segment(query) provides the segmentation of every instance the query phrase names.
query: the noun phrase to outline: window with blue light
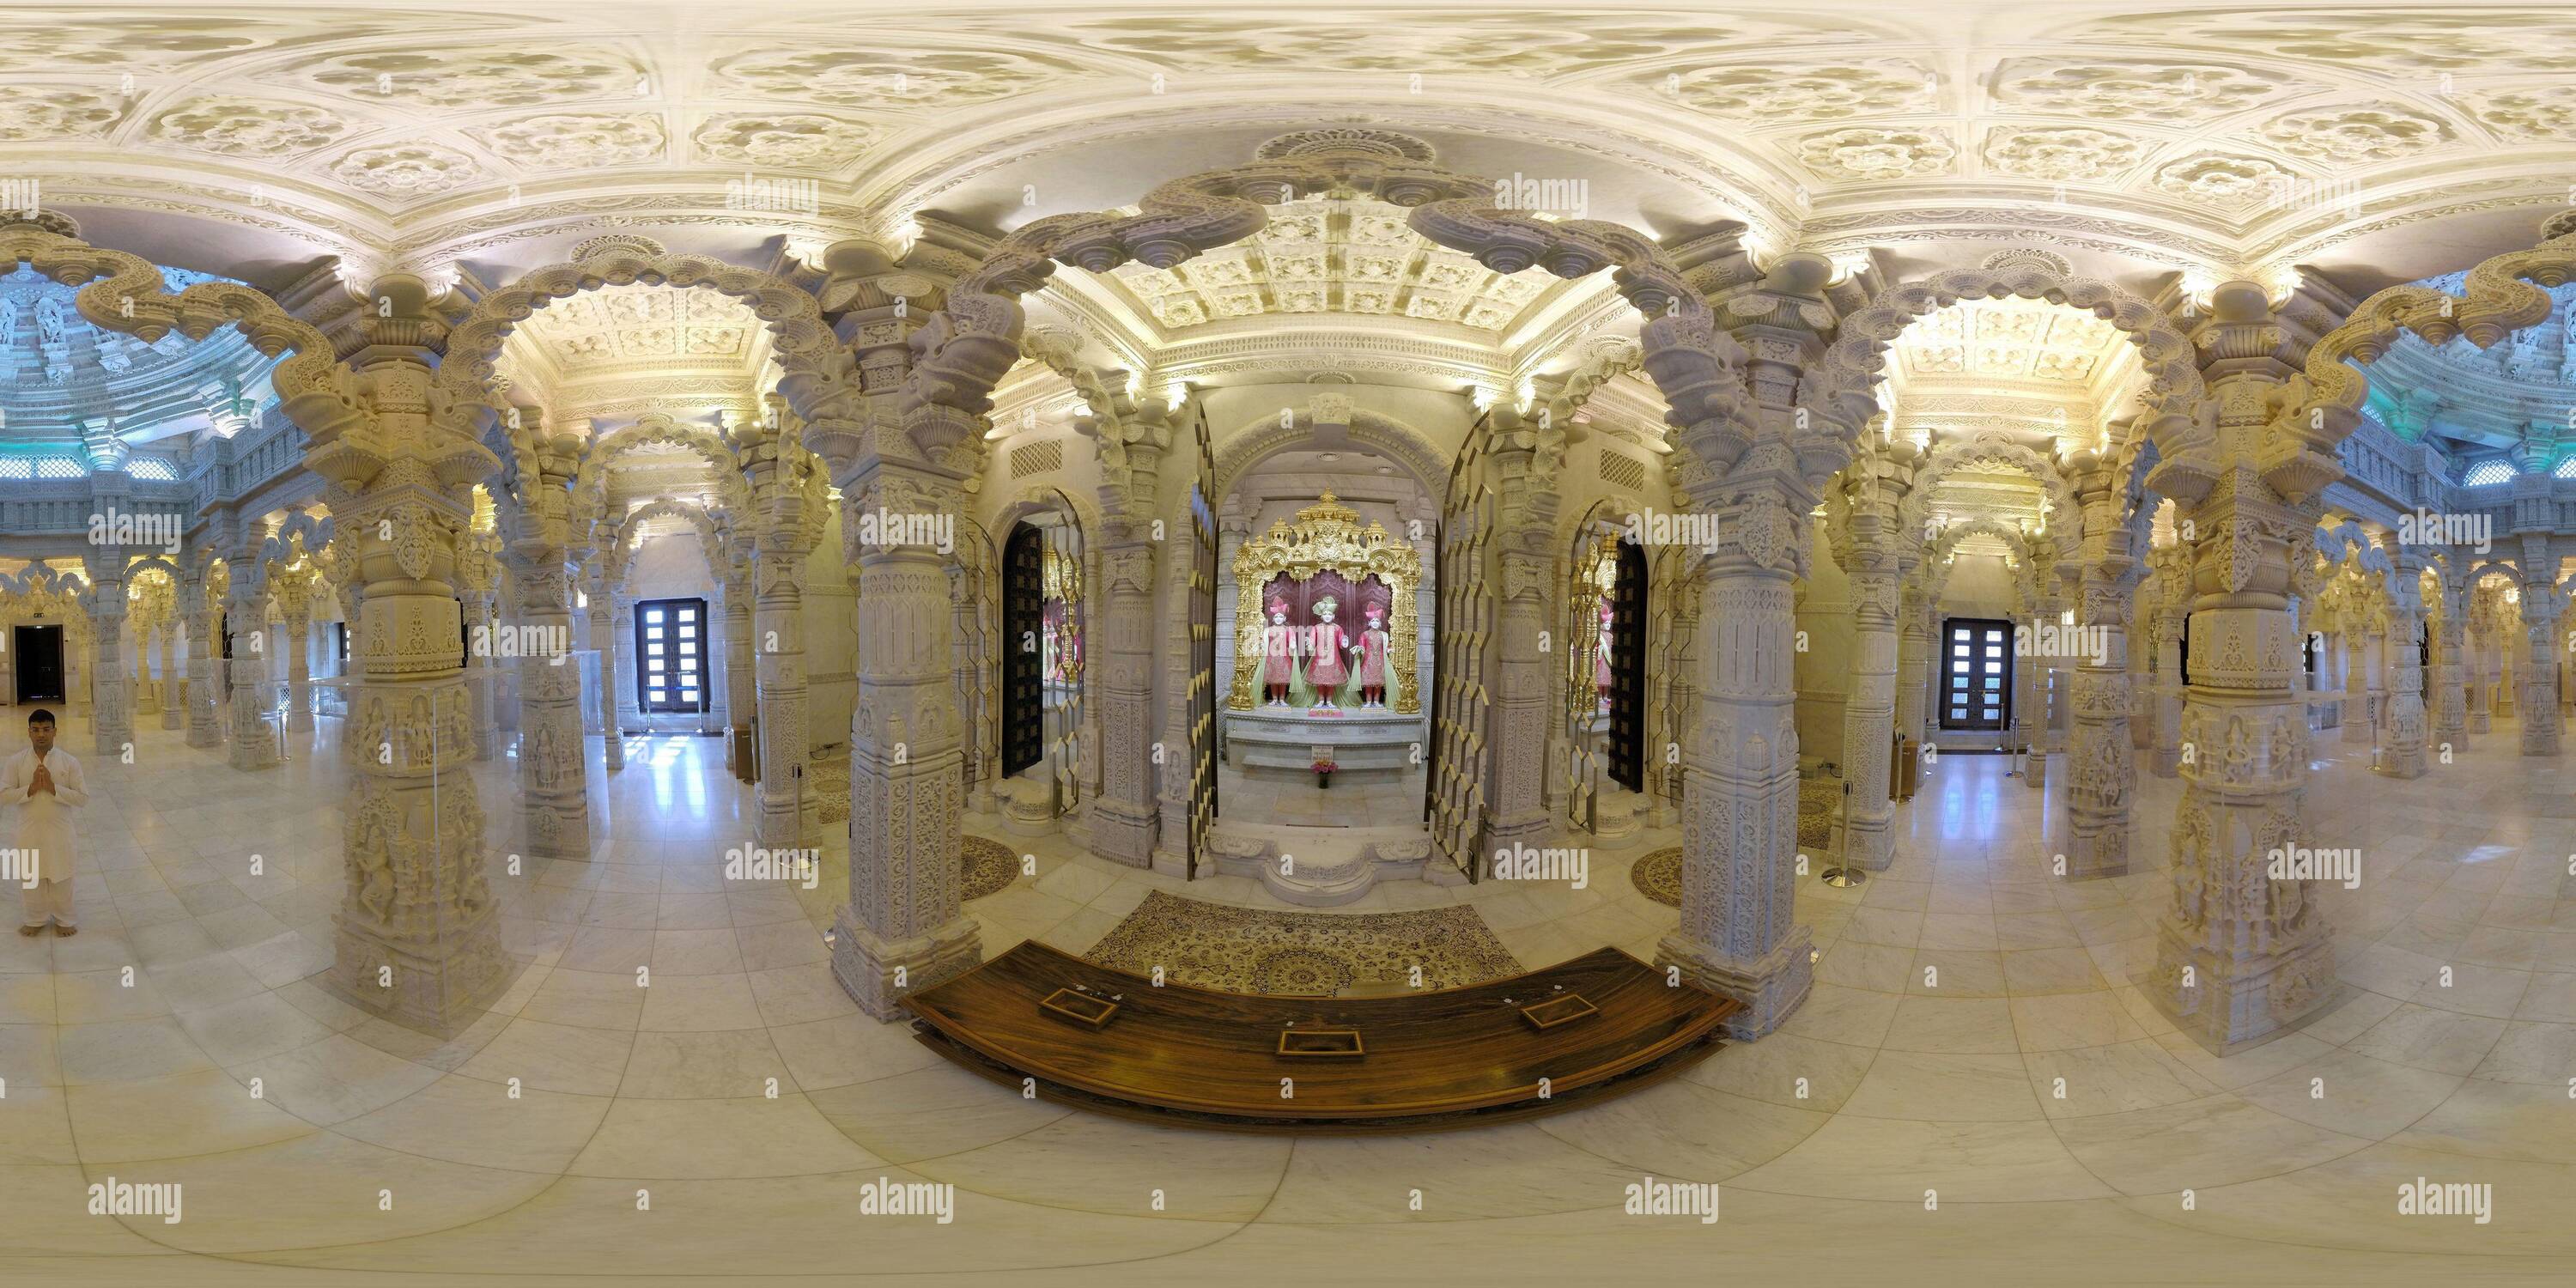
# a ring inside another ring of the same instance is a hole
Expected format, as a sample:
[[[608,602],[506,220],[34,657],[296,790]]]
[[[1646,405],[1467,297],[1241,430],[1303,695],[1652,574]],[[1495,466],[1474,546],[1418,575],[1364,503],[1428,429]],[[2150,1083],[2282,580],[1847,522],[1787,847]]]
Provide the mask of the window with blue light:
[[[2469,487],[2481,487],[2510,482],[2518,473],[2509,463],[2502,460],[2488,460],[2471,466],[2462,477],[2462,485]]]
[[[2570,456],[2558,462],[2553,472],[2554,477],[2562,479],[2576,479],[2576,456]]]
[[[47,457],[35,462],[34,478],[48,480],[84,478],[89,472],[88,466],[80,460],[66,457]]]
[[[173,464],[164,458],[149,456],[137,456],[129,459],[126,470],[130,477],[143,481],[176,481],[178,476]]]

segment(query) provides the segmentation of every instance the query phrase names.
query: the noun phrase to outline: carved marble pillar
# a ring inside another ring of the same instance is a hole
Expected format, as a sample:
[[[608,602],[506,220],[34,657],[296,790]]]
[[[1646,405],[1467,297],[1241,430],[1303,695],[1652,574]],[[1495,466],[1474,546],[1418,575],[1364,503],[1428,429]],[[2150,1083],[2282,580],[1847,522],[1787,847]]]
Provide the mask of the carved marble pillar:
[[[2151,742],[2151,773],[2160,778],[2176,778],[2179,768],[2181,722],[2185,701],[2182,679],[2182,639],[2192,596],[2189,581],[2190,550],[2169,548],[2157,552],[2164,592],[2155,615],[2156,672],[2154,704],[2155,729]]]
[[[1545,788],[1556,697],[1556,655],[1540,647],[1550,625],[1546,611],[1557,560],[1547,548],[1555,530],[1558,498],[1553,475],[1562,450],[1562,435],[1543,431],[1535,419],[1506,404],[1490,409],[1493,427],[1489,450],[1496,484],[1495,543],[1500,549],[1500,602],[1495,624],[1495,687],[1489,717],[1493,734],[1486,806],[1488,853],[1522,845],[1545,847],[1559,817],[1549,811]]]
[[[2025,749],[2023,784],[2033,790],[2045,789],[2051,755],[2056,749],[2050,719],[2053,698],[2044,666],[2035,657],[2016,667],[2014,715],[2020,745]],[[2032,627],[2060,624],[2064,610],[2062,601],[2055,592],[2057,582],[2053,549],[2041,540],[2030,546],[2030,572],[2024,594]]]
[[[2342,633],[2344,644],[2344,698],[2342,704],[2342,741],[2347,744],[2367,745],[2373,742],[2372,711],[2369,692],[2365,629],[2357,622],[2353,622]]]
[[[861,582],[856,700],[851,729],[850,902],[835,919],[834,975],[864,1010],[880,1019],[896,1019],[903,996],[971,968],[982,960],[976,921],[963,910],[959,821],[962,739],[952,676],[954,620],[944,556],[933,546],[905,543],[859,543]],[[845,533],[864,514],[926,515],[953,523],[965,504],[955,479],[928,468],[870,456],[832,461],[843,497]],[[918,434],[980,432],[960,410],[928,403],[905,418]],[[775,738],[764,714],[763,746]]]
[[[474,760],[482,763],[495,758],[501,740],[494,711],[496,678],[488,674],[467,677],[466,684],[469,718],[475,734]],[[496,622],[491,599],[482,593],[467,593],[462,600],[464,619],[470,638],[490,639]],[[484,657],[471,659],[471,669],[485,670],[497,665],[487,649]]]
[[[586,739],[580,706],[581,678],[568,649],[573,589],[569,571],[569,486],[576,474],[583,440],[574,433],[546,433],[530,413],[529,448],[510,487],[514,504],[505,511],[506,552],[516,596],[517,623],[549,645],[525,650],[519,661],[519,775],[526,842],[532,855],[587,860],[590,848]]]
[[[2267,1038],[2330,1001],[2336,990],[2334,944],[2309,880],[2273,879],[2271,852],[2314,841],[2300,817],[2309,735],[2297,679],[2296,626],[2288,610],[2294,575],[2311,571],[2318,494],[2342,473],[2331,455],[2338,433],[2317,427],[2350,413],[2306,411],[2304,380],[2286,380],[2300,366],[2305,342],[2293,322],[2271,314],[2263,287],[2240,280],[2217,288],[2212,315],[2195,332],[2213,405],[2202,420],[2174,414],[2157,422],[2162,459],[2148,481],[2190,526],[2196,588],[2184,726],[2183,795],[2171,830],[2173,897],[2159,924],[2156,963],[2145,984],[2151,999],[2183,1032],[2222,1055]]]
[[[2396,570],[2383,656],[2385,664],[2384,741],[2375,768],[2381,774],[2402,779],[2420,778],[2426,771],[2426,719],[2421,662],[2416,645],[2421,627],[2419,566],[2391,539],[2384,544]]]
[[[723,590],[725,659],[724,664],[730,734],[728,741],[728,762],[742,781],[757,781],[757,758],[753,748],[753,719],[756,708],[752,629],[753,613],[748,560],[739,560],[731,566]]]
[[[290,391],[286,410],[310,437],[305,464],[331,483],[334,540],[363,594],[364,625],[355,635],[346,748],[352,771],[345,813],[346,892],[335,918],[335,959],[325,982],[332,993],[401,1024],[447,1033],[470,1021],[506,982],[509,967],[487,878],[484,818],[468,763],[473,743],[457,646],[454,579],[457,543],[471,521],[471,484],[490,476],[496,460],[460,421],[474,413],[445,402],[448,419],[431,421],[432,345],[443,337],[443,326],[428,313],[428,289],[415,277],[390,277],[373,284],[379,308],[357,324],[369,344],[355,356],[365,401]]]
[[[311,706],[309,639],[312,624],[309,599],[300,597],[290,601],[281,597],[282,625],[286,635],[289,687],[289,702],[285,718],[285,728],[291,732],[312,732],[314,725]]]
[[[799,447],[782,407],[774,404],[769,420],[741,427],[736,439],[751,491],[753,511],[754,675],[760,728],[757,842],[766,849],[793,849],[803,845],[803,769],[810,753],[801,582],[823,520],[820,482],[813,459]]]
[[[2491,719],[2496,703],[2494,679],[2498,669],[2491,665],[2492,650],[2484,594],[2473,590],[2469,603],[2469,632],[2466,639],[2467,681],[2466,707],[2468,731],[2472,733],[2491,733]]]
[[[2550,581],[2541,578],[2523,586],[2520,605],[2526,640],[2526,659],[2517,693],[2520,722],[2520,751],[2523,756],[2556,756],[2562,744],[2557,695],[2557,601]],[[2546,555],[2546,537],[2538,543]]]
[[[1895,724],[1898,732],[1920,745],[1929,738],[1926,715],[1932,645],[1931,609],[1918,582],[1909,576],[1904,585],[1900,617],[1901,631],[1899,642]]]
[[[149,615],[137,613],[130,617],[134,647],[133,679],[131,707],[134,715],[158,715],[159,704],[151,670],[151,652],[156,623]]]
[[[639,674],[640,661],[635,654],[635,600],[631,595],[613,594],[609,602],[609,641],[600,652],[603,678],[614,670],[619,682],[608,686],[610,725],[611,730],[643,730],[647,727],[633,676]]]
[[[2436,750],[2454,753],[2467,749],[2467,687],[2470,682],[2466,665],[2466,597],[2454,574],[2443,579],[2441,611],[2436,620],[2433,685]]]
[[[96,662],[92,675],[94,754],[104,763],[111,763],[129,749],[134,737],[124,675],[123,632],[129,608],[124,572],[126,556],[121,547],[107,547],[87,562],[92,589],[85,598]]]
[[[175,611],[160,620],[160,673],[156,691],[160,710],[160,727],[166,731],[176,731],[183,727],[185,712],[182,677],[177,664],[177,645],[182,621]]]
[[[623,769],[623,740],[618,708],[620,694],[627,686],[617,658],[615,617],[618,599],[609,583],[606,570],[609,549],[615,549],[617,539],[613,525],[607,525],[601,553],[594,558],[586,589],[588,637],[597,656],[598,688],[592,707],[603,730],[603,762],[607,771]]]
[[[189,645],[186,692],[188,721],[186,745],[209,750],[224,743],[214,666],[221,656],[221,642],[215,632],[216,609],[202,569],[184,589]]]
[[[1118,532],[1103,551],[1100,565],[1104,590],[1097,628],[1101,712],[1101,790],[1090,804],[1091,850],[1100,857],[1134,866],[1151,866],[1160,817],[1152,794],[1153,728],[1154,582],[1157,548],[1134,523],[1113,523]]]
[[[2135,582],[2130,529],[2122,510],[2126,470],[2119,461],[2105,459],[2088,449],[2078,449],[2066,461],[2084,517],[2083,562],[2078,598],[2079,650],[2069,682],[2069,811],[2071,832],[2066,875],[2073,878],[2115,876],[2127,873],[2131,799],[2135,782],[2134,751],[2128,729],[2130,714],[2127,631]]]
[[[1658,965],[1675,966],[1704,987],[1746,1003],[1732,1030],[1745,1037],[1768,1033],[1802,1000],[1812,984],[1811,932],[1794,918],[1798,795],[1793,586],[1807,553],[1809,501],[1756,493],[1718,511],[1719,551],[1702,564],[1701,621],[1713,636],[1698,669],[1701,720],[1686,744],[1683,900],[1679,927],[1659,946]]]
[[[273,639],[267,616],[268,598],[260,557],[263,534],[257,527],[245,525],[229,562],[230,576],[226,618],[234,637],[231,683],[232,725],[228,759],[234,769],[252,771],[274,767],[282,760],[280,732],[274,721],[274,693],[271,665]]]
[[[1873,872],[1887,869],[1893,860],[1893,803],[1889,791],[1889,764],[1895,731],[1899,589],[1909,572],[1897,509],[1912,486],[1917,450],[1910,440],[1898,439],[1855,458],[1843,479],[1850,512],[1837,544],[1837,557],[1848,575],[1854,614],[1853,673],[1843,712],[1846,863]]]

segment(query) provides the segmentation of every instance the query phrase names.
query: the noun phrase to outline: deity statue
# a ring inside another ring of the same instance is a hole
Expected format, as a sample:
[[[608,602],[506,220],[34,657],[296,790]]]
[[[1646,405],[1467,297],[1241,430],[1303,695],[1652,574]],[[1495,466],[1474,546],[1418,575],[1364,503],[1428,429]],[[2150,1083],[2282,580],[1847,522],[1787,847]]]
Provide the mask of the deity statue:
[[[1361,691],[1363,709],[1383,709],[1385,705],[1386,675],[1389,636],[1383,625],[1383,610],[1373,604],[1364,609],[1368,624],[1351,648],[1358,660],[1356,681]]]
[[[1613,605],[1605,601],[1599,608],[1599,620],[1595,651],[1594,676],[1599,710],[1605,713],[1610,709],[1613,674],[1609,660],[1612,650],[1615,611]]]
[[[1311,657],[1308,679],[1317,694],[1317,701],[1308,714],[1339,714],[1340,709],[1335,702],[1335,690],[1349,679],[1349,673],[1343,655],[1351,645],[1346,629],[1335,621],[1337,603],[1330,595],[1317,600],[1313,608],[1320,620],[1309,629]]]
[[[1270,624],[1263,628],[1261,664],[1266,706],[1285,708],[1289,706],[1288,694],[1294,678],[1294,659],[1298,645],[1298,630],[1287,623],[1287,601],[1274,596],[1269,602]]]

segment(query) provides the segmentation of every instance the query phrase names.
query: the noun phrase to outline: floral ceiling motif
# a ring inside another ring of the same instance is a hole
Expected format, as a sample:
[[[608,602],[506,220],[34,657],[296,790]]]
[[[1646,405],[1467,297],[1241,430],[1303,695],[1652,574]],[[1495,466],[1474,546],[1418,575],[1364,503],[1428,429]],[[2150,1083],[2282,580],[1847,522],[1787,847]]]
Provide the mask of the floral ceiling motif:
[[[303,154],[336,142],[352,128],[346,119],[309,105],[226,96],[203,96],[154,114],[144,133],[156,141],[219,154],[250,157],[273,157]]]
[[[1218,249],[1167,271],[1132,263],[1112,274],[1165,328],[1184,328],[1211,321],[1271,314],[1353,313],[1430,319],[1498,333],[1549,288],[1536,274],[1500,276],[1468,257],[1435,246],[1411,231],[1402,208],[1366,199],[1330,199],[1274,208],[1266,228],[1249,241]]]
[[[1344,122],[1484,137],[1478,166],[1509,173],[1493,149],[1527,141],[1562,168],[1585,167],[1708,195],[1707,219],[1741,218],[1785,244],[1805,221],[1836,249],[1875,228],[1953,228],[1977,206],[2009,224],[2011,200],[1981,203],[1972,186],[1994,177],[2050,184],[2092,234],[2164,250],[2163,262],[2262,261],[2332,230],[2277,219],[2266,193],[2326,188],[2367,192],[2374,221],[2531,197],[2546,184],[2528,149],[2576,143],[2576,11],[2430,6],[2370,13],[2207,8],[2162,0],[2100,17],[2030,10],[1977,26],[1900,8],[1700,14],[1601,8],[1574,24],[1538,7],[1211,11],[1042,8],[1011,3],[924,13],[860,6],[826,21],[753,6],[717,22],[675,0],[639,0],[633,11],[203,12],[167,7],[22,9],[0,59],[0,165],[42,175],[49,198],[94,176],[111,204],[174,206],[273,228],[283,212],[339,253],[446,243],[430,212],[513,202],[529,221],[683,208],[761,169],[814,175],[850,211],[992,210],[1004,203],[974,183],[1018,189],[1065,139],[1120,142],[1109,163],[1145,156],[1154,141],[1255,119],[1269,131]],[[236,178],[167,186],[170,153],[278,164],[256,195]],[[618,168],[654,173],[660,195],[608,194],[589,181]],[[461,243],[509,235],[499,216],[454,235]]]
[[[679,289],[640,284],[607,286],[559,300],[536,312],[518,328],[561,371],[572,375],[601,364],[684,362],[689,365],[734,366],[747,359],[763,325],[745,305],[709,287]]]
[[[2125,336],[2113,323],[2086,312],[2033,300],[1968,300],[1928,313],[1906,332],[1896,346],[1909,376],[1973,376],[1995,381],[2038,382],[2086,389],[2108,366]]]

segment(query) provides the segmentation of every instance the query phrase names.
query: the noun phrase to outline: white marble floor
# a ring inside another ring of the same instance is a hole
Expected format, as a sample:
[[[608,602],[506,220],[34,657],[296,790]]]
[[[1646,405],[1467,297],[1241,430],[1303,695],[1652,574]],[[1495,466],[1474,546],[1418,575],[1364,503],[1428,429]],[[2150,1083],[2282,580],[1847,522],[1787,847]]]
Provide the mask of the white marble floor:
[[[2414,784],[2373,777],[2325,740],[2308,801],[2318,844],[2363,848],[2360,888],[2330,894],[2347,994],[2304,1032],[2221,1062],[2172,1032],[2128,982],[2148,959],[2174,782],[2142,780],[2135,875],[2075,885],[2047,877],[2041,801],[1992,756],[1945,759],[1900,819],[1896,867],[1858,890],[1802,885],[1800,911],[1822,949],[1815,992],[1783,1031],[1618,1102],[1541,1121],[1426,1137],[1300,1141],[1155,1129],[1023,1100],[959,1071],[849,1005],[827,972],[821,933],[846,878],[834,861],[816,890],[724,881],[723,850],[742,841],[747,802],[713,739],[638,739],[592,800],[601,836],[592,862],[534,864],[497,880],[521,973],[493,1015],[439,1042],[351,1011],[306,982],[329,958],[342,776],[325,720],[321,748],[256,776],[146,729],[135,766],[92,762],[77,939],[0,937],[0,1274],[123,1283],[669,1283],[704,1276],[993,1284],[1567,1281],[1786,1281],[2048,1277],[2162,1283],[2564,1279],[2576,1232],[2559,1214],[2576,1193],[2576,785],[2567,761],[2518,758],[2509,721]],[[1675,914],[1633,893],[1624,865],[1670,836],[1596,860],[1587,885],[1383,886],[1354,911],[1472,901],[1514,955],[1536,966],[1609,942],[1647,956]],[[1039,875],[973,905],[992,952],[1031,935],[1080,950],[1167,878],[1106,865],[1041,839]],[[1623,1187],[1644,1177],[1722,1184],[1722,1220],[1622,1216]],[[2397,1185],[2412,1180],[2492,1185],[2492,1219],[2398,1216]],[[954,1184],[955,1220],[860,1215],[861,1187],[884,1180]],[[88,1185],[181,1183],[183,1218],[86,1216]],[[504,862],[514,766],[505,756],[476,773]],[[1254,881],[1192,882],[1188,897],[1266,904]]]

